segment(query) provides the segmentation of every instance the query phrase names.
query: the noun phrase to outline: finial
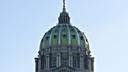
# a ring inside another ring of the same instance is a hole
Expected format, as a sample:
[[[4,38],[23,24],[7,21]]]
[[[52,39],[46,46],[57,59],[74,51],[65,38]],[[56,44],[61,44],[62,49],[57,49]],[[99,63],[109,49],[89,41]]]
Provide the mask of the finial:
[[[65,4],[65,0],[63,0],[63,9],[61,13],[60,14],[59,19],[58,17],[59,23],[60,24],[70,24],[70,18],[67,12],[66,11]]]
[[[65,4],[65,0],[63,0],[63,11],[66,12]]]

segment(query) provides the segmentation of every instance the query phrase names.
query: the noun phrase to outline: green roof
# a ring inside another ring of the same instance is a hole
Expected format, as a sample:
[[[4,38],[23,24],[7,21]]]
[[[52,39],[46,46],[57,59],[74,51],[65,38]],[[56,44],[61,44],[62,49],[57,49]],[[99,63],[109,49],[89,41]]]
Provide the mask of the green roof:
[[[50,48],[48,47],[57,48],[60,46],[61,47],[68,47],[69,46],[74,47],[78,47],[85,48],[89,49],[89,46],[88,41],[83,32],[82,32],[77,28],[76,27],[71,25],[72,24],[59,24],[57,25],[52,28],[47,32],[46,32],[41,41],[40,48],[40,49],[45,48]]]

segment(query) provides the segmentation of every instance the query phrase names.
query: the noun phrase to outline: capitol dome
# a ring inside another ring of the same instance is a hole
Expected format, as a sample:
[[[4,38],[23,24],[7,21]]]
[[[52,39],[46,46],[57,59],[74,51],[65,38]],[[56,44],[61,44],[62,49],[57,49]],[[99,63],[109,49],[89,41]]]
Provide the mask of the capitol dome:
[[[60,14],[57,25],[53,27],[45,33],[41,40],[40,45],[40,49],[38,53],[39,53],[37,58],[35,58],[36,72],[94,72],[94,57],[91,57],[91,52],[89,48],[89,44],[87,39],[84,33],[70,23],[70,19],[69,15],[66,11],[65,4],[65,0],[63,0],[63,10]]]
[[[76,27],[71,25],[70,23],[70,19],[69,15],[66,11],[64,7],[62,12],[61,12],[59,17],[58,20],[59,21],[57,25],[52,28],[47,32],[46,32],[41,41],[40,48],[40,49],[47,48],[56,48],[61,47],[59,48],[71,47],[75,48],[78,47],[82,48],[86,48],[86,50],[89,50],[89,44],[87,39],[83,32],[82,32],[77,28]]]
[[[62,48],[70,46],[72,47],[76,47],[87,48],[88,50],[89,46],[88,41],[86,37],[83,32],[82,32],[77,28],[76,27],[71,25],[72,24],[68,24],[64,23],[66,24],[59,24],[50,29],[48,32],[46,32],[42,40],[40,45],[40,49],[44,48],[55,47],[53,48],[64,47]]]

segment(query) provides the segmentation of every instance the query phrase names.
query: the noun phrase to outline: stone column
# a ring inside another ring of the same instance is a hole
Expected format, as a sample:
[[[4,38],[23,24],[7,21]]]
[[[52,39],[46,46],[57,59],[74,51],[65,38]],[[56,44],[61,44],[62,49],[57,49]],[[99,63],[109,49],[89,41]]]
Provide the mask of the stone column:
[[[38,66],[38,72],[41,72],[41,57],[39,55]]]
[[[35,58],[35,72],[38,72],[38,68],[39,64],[38,66],[39,59],[37,58]]]
[[[73,67],[73,57],[71,53],[69,55],[69,66],[72,67]]]
[[[92,64],[91,59],[90,57],[88,60],[88,63],[89,71],[92,72],[91,67],[91,62]]]
[[[84,68],[84,56],[80,54],[80,69],[83,70]]]
[[[61,56],[59,52],[57,55],[57,57],[56,66],[59,67],[61,66]]]
[[[94,57],[92,57],[91,60],[91,68],[92,72],[94,72]]]
[[[46,70],[49,70],[49,55],[46,55]]]

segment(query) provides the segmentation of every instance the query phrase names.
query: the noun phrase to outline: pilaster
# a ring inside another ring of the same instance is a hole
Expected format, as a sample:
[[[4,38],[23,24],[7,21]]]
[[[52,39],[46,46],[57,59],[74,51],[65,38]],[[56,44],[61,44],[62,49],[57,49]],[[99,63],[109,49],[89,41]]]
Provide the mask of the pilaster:
[[[80,54],[80,70],[83,70],[84,68],[84,55],[82,54]]]
[[[46,70],[49,70],[49,55],[46,55]]]
[[[72,67],[73,67],[73,58],[72,53],[69,53],[69,66]]]
[[[59,67],[61,66],[61,57],[60,53],[57,53],[57,63],[56,61],[57,67]]]

